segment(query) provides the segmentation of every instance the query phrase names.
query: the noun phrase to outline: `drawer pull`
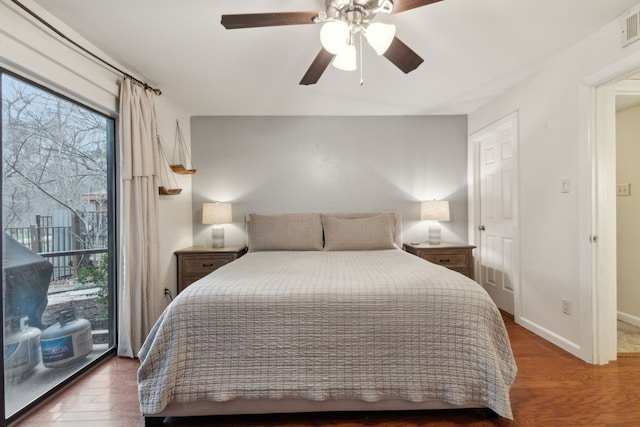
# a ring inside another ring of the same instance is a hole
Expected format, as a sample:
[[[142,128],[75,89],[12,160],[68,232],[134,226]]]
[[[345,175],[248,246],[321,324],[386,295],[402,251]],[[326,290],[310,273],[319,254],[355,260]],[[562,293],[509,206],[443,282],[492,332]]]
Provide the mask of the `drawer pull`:
[[[212,263],[208,263],[210,264],[202,264],[203,267],[211,267],[215,265]]]
[[[450,259],[440,259],[441,264],[442,263],[446,263],[450,262]]]

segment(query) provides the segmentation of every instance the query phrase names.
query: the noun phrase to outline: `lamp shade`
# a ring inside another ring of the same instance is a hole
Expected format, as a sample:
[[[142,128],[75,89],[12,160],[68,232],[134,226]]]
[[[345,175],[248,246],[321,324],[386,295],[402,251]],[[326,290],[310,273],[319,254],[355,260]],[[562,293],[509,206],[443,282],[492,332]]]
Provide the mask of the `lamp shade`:
[[[320,31],[320,40],[324,49],[333,54],[337,54],[342,47],[348,43],[350,33],[349,28],[347,23],[342,21],[330,21],[325,23],[324,23]]]
[[[395,36],[396,30],[396,26],[392,24],[376,23],[372,23],[368,25],[365,33],[365,37],[368,43],[371,45],[378,55],[382,55],[387,51]]]
[[[354,45],[347,44],[342,46],[336,56],[332,63],[333,66],[341,70],[348,71],[353,71],[357,69],[356,53],[356,49]]]
[[[232,214],[231,203],[214,202],[212,203],[203,203],[202,214],[202,224],[212,224],[216,225],[223,224],[227,224],[232,222]]]
[[[449,202],[445,200],[431,200],[429,201],[423,201],[421,204],[421,220],[426,221],[450,221],[450,215]]]

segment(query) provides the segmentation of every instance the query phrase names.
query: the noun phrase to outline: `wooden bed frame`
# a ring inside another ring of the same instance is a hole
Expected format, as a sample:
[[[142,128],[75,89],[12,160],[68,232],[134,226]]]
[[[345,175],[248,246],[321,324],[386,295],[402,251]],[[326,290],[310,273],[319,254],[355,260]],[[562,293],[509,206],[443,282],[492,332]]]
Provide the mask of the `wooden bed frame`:
[[[201,401],[181,404],[177,403],[170,403],[162,412],[155,414],[145,414],[145,426],[157,426],[162,424],[165,417],[210,416],[289,413],[338,412],[395,411],[463,409],[481,409],[484,417],[491,419],[499,418],[498,414],[489,408],[471,405],[467,406],[457,406],[438,401],[413,402],[402,400],[384,400],[376,402],[369,402],[353,400],[347,401],[334,400],[330,401],[288,400],[243,400],[238,399],[224,402]]]

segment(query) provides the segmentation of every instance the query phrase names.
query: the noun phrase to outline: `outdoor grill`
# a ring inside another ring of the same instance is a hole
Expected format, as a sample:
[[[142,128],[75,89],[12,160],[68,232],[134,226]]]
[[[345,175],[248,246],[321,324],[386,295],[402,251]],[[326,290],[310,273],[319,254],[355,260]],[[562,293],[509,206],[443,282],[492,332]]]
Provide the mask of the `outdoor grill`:
[[[3,243],[3,274],[5,294],[5,318],[28,316],[28,325],[42,329],[42,316],[48,302],[47,293],[53,270],[53,265],[44,258],[23,245],[4,232]]]

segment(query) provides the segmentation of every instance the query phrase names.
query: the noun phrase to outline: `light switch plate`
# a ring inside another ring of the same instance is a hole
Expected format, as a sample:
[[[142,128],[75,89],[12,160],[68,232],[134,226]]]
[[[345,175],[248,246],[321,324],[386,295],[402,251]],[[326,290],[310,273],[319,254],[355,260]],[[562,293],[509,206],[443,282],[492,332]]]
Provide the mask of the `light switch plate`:
[[[630,184],[628,183],[620,183],[622,184],[617,184],[616,189],[616,195],[619,196],[629,196],[630,194]]]
[[[570,178],[562,178],[561,183],[561,192],[564,193],[570,193],[571,189],[571,185]]]

